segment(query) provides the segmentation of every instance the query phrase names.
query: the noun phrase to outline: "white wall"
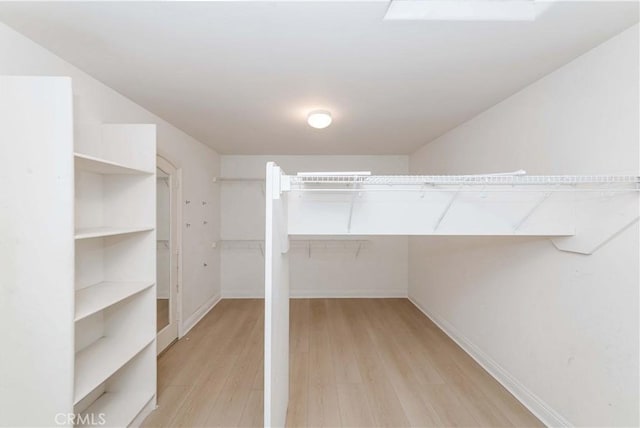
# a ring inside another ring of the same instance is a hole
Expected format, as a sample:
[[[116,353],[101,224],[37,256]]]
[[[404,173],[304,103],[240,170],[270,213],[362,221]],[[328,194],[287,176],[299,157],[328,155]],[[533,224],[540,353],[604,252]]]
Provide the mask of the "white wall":
[[[183,168],[183,198],[195,202],[184,210],[185,223],[191,220],[201,222],[183,230],[183,326],[188,327],[220,293],[219,266],[219,252],[210,245],[219,238],[219,199],[217,186],[212,183],[212,179],[219,172],[219,156],[214,151],[148,111],[3,24],[0,24],[0,74],[11,75],[58,75],[71,77],[74,93],[74,114],[76,136],[75,147],[90,152],[93,142],[85,137],[93,134],[98,123],[153,123],[157,125],[157,151],[179,168]],[[207,217],[208,224],[203,226],[201,219]],[[201,205],[201,201],[207,201],[207,205]]]
[[[356,249],[334,250],[313,249],[310,258],[307,250],[294,248],[290,249],[291,294],[295,297],[355,297],[406,296],[408,284],[408,237],[363,237],[370,241],[356,258]],[[408,156],[221,156],[222,177],[253,177],[264,178],[266,163],[273,160],[288,174],[294,174],[299,171],[350,171],[359,170],[370,171],[375,174],[405,174],[408,169]],[[221,235],[224,240],[243,239],[264,240],[265,212],[263,182],[226,182],[221,185]],[[264,293],[264,259],[259,249],[223,249],[221,254],[222,288],[224,297],[261,297]]]
[[[639,230],[637,223],[590,256],[559,252],[544,238],[410,238],[410,297],[504,380],[511,382],[517,393],[549,423],[568,423],[581,426],[635,426],[639,425],[638,368]],[[639,173],[638,29],[636,25],[429,144],[410,157],[411,173],[447,174],[505,171],[522,168],[533,174]]]

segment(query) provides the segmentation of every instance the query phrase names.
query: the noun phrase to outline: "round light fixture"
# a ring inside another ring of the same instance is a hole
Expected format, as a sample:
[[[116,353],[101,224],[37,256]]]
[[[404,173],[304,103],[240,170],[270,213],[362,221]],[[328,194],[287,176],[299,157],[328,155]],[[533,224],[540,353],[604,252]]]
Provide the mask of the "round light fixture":
[[[307,121],[310,126],[314,128],[321,129],[328,127],[332,121],[331,112],[324,110],[314,110],[309,113],[307,117]]]

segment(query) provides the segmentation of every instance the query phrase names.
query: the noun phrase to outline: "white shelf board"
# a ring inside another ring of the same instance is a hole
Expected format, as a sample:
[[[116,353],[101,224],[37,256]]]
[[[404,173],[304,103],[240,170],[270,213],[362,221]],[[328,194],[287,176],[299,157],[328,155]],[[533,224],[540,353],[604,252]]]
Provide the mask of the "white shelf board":
[[[128,228],[124,227],[120,228],[112,227],[105,227],[85,228],[77,229],[75,232],[75,239],[86,239],[93,238],[106,237],[125,234],[137,233],[151,231],[155,228],[152,226],[144,226],[142,227],[130,227]]]
[[[78,321],[88,316],[106,308],[146,289],[155,283],[150,281],[116,282],[106,281],[81,289],[75,291],[75,321]]]
[[[154,171],[149,171],[130,167],[118,163],[79,153],[74,153],[75,168],[81,170],[101,174],[115,174],[138,175],[143,175],[154,174]]]
[[[145,340],[132,343],[123,338],[115,337],[102,337],[86,348],[76,354],[75,365],[75,375],[74,404],[76,404],[89,393],[129,361],[153,341],[153,337]]]
[[[102,395],[80,415],[89,415],[88,423],[91,423],[91,415],[94,415],[94,422],[100,413],[105,415],[106,423],[101,426],[108,427],[127,427],[135,418],[143,407],[153,398],[153,394],[127,391],[120,392],[107,392]],[[96,425],[76,425],[76,427],[87,427]]]

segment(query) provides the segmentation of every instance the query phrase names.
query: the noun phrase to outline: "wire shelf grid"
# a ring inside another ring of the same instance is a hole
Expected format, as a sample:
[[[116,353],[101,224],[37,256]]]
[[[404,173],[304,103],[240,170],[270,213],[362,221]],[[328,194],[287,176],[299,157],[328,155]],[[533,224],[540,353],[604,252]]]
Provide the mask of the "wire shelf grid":
[[[367,176],[347,175],[319,175],[317,176],[289,176],[290,183],[297,186],[314,185],[438,185],[571,185],[610,184],[631,185],[640,183],[640,177],[629,175],[558,175],[554,176],[490,175],[477,175],[395,175]]]

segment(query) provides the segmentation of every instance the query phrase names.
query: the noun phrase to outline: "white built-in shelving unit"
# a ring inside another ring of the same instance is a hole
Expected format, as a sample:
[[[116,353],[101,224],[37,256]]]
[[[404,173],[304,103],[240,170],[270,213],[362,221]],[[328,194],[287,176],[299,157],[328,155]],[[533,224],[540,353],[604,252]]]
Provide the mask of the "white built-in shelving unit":
[[[75,318],[74,413],[92,416],[104,414],[108,426],[127,426],[148,406],[153,407],[155,400],[156,379],[155,370],[155,302],[156,298],[155,271],[155,127],[151,125],[126,125],[110,124],[101,126],[101,147],[97,148],[107,156],[75,152],[74,156],[75,178]]]
[[[102,124],[93,116],[89,122],[76,119],[89,117],[75,106],[71,79],[63,77],[0,77],[0,142],[0,158],[7,160],[0,178],[0,226],[3,238],[0,242],[0,259],[6,262],[0,270],[0,320],[3,342],[0,358],[0,426],[72,426],[85,424],[123,427],[137,423],[156,406],[156,246],[155,217],[156,179],[155,175],[156,143],[155,124]]]

